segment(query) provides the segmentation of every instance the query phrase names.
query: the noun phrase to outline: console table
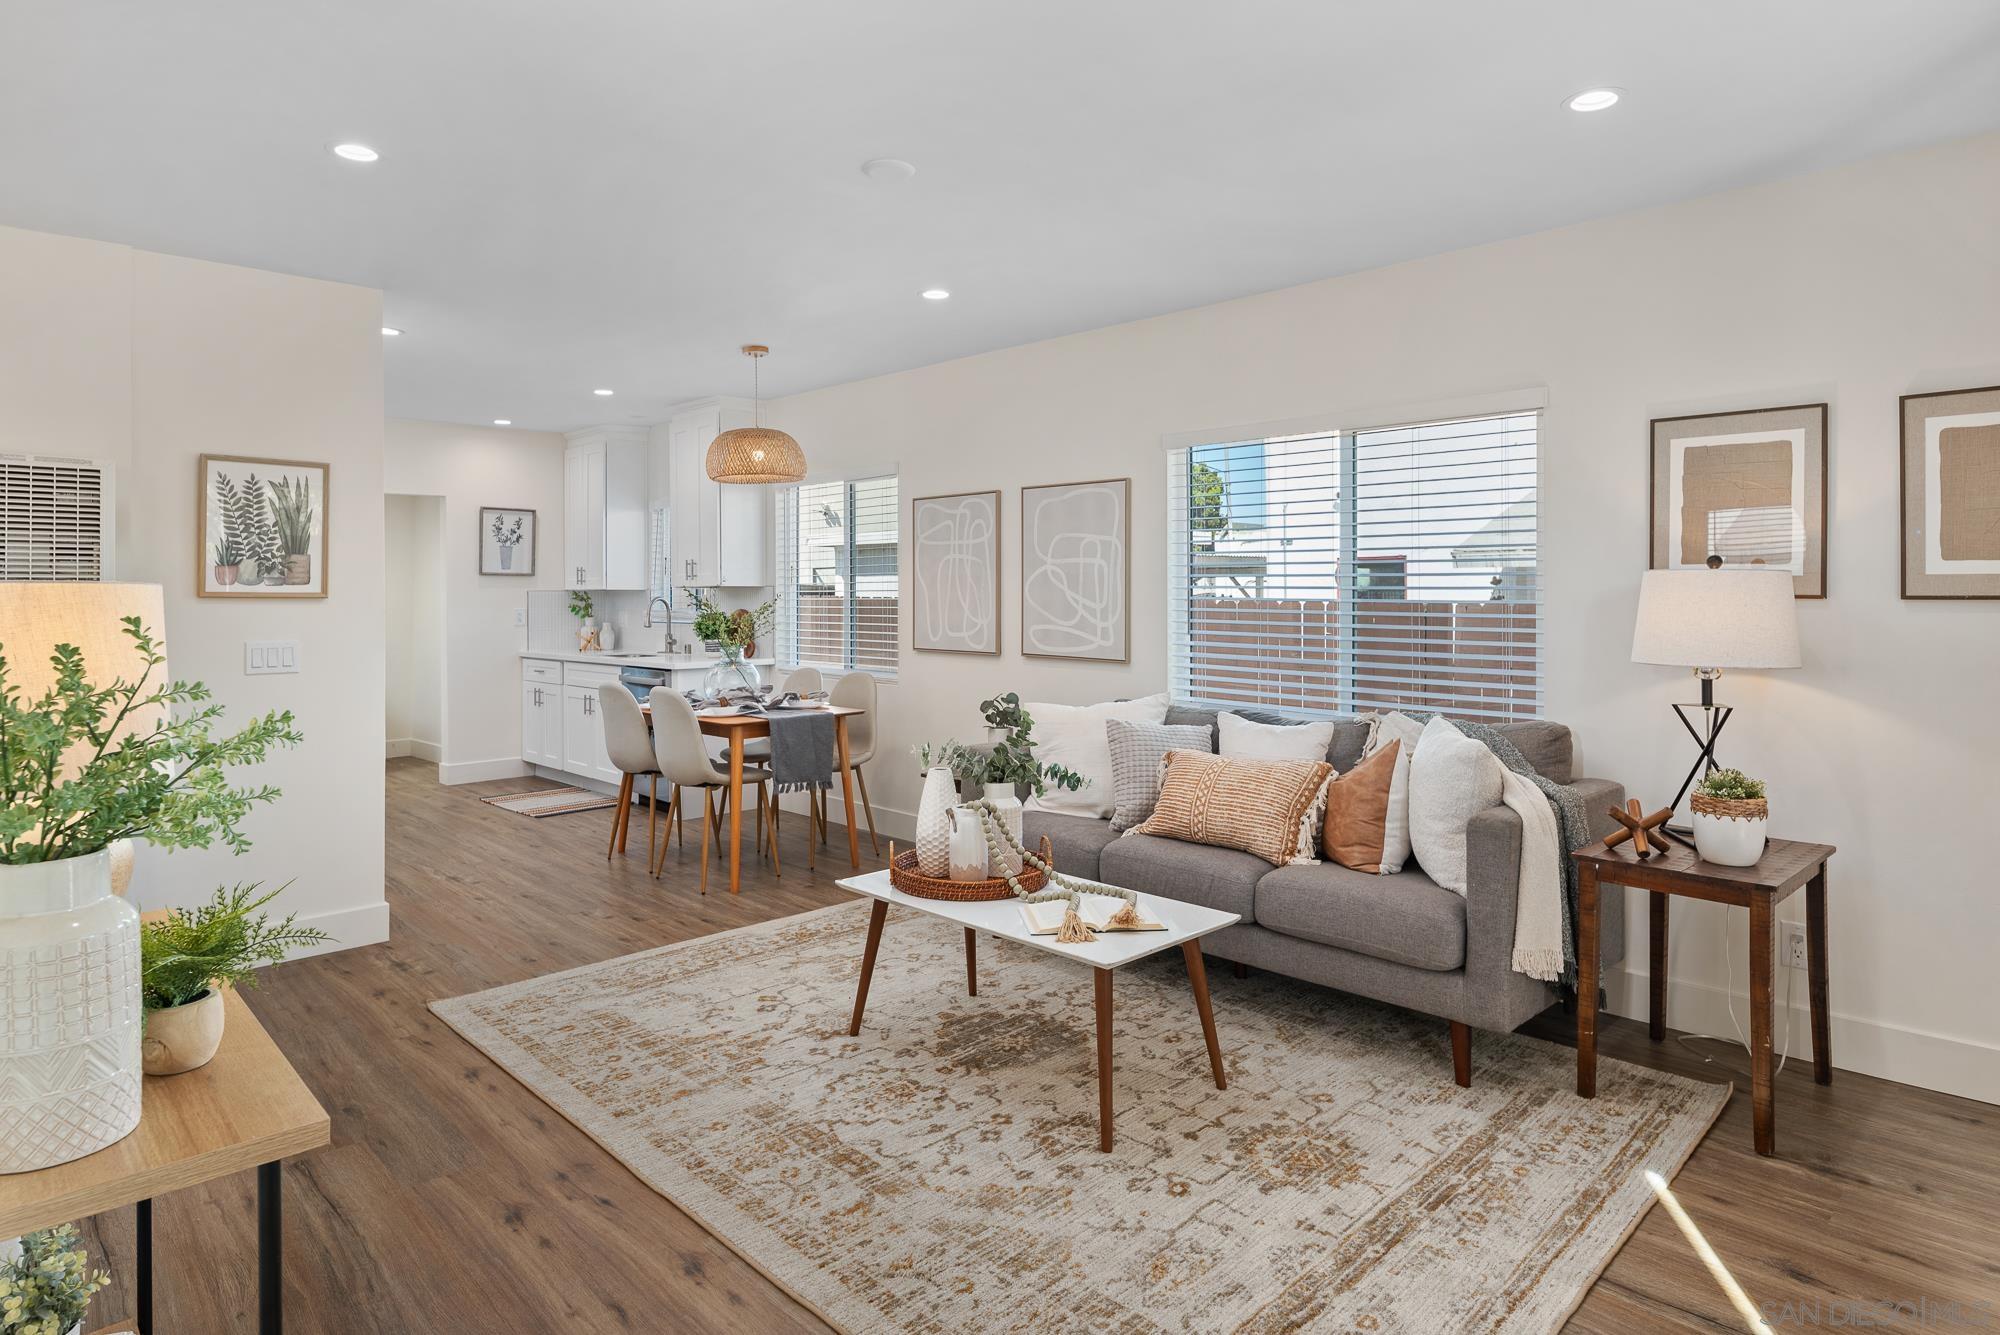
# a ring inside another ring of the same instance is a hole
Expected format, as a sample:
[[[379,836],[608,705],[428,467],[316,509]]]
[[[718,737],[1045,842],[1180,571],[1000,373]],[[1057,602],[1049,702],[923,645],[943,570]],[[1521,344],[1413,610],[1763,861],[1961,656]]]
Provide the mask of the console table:
[[[282,1272],[281,1159],[330,1144],[329,1118],[235,990],[224,991],[225,1035],[215,1059],[197,1070],[173,1076],[143,1078],[141,1123],[133,1133],[111,1146],[77,1160],[32,1172],[0,1176],[0,1237],[9,1237],[134,1204],[137,1210],[136,1328],[143,1335],[152,1332],[152,1197],[254,1168],[257,1172],[259,1335],[279,1335],[282,1329]]]
[[[1774,1155],[1773,1068],[1773,926],[1776,907],[1802,886],[1806,892],[1810,1020],[1816,1083],[1831,1084],[1826,913],[1826,866],[1836,849],[1830,845],[1771,839],[1755,866],[1733,867],[1705,862],[1689,847],[1669,843],[1666,853],[1642,859],[1625,845],[1609,850],[1601,841],[1573,852],[1578,865],[1577,1093],[1586,1098],[1595,1096],[1597,999],[1599,987],[1598,908],[1600,882],[1631,886],[1650,891],[1650,1037],[1657,1042],[1665,1037],[1668,901],[1673,894],[1747,908],[1749,912],[1750,1043],[1755,1149],[1760,1155]]]

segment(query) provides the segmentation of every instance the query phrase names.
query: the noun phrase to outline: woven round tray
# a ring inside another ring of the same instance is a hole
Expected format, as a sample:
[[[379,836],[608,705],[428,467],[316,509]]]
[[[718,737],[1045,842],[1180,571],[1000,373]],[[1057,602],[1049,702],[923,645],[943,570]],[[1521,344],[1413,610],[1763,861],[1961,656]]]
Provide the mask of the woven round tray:
[[[1719,799],[1695,792],[1690,798],[1692,810],[1700,814],[1714,817],[1737,819],[1768,819],[1767,798],[1745,799]]]
[[[916,850],[906,849],[892,854],[890,865],[891,882],[896,889],[916,897],[947,901],[969,902],[1003,900],[1014,897],[1014,891],[1003,877],[970,882],[959,882],[926,876],[918,870]],[[1025,865],[1018,878],[1026,893],[1033,893],[1043,888],[1045,879],[1042,872],[1031,865]],[[1053,862],[1050,842],[1045,836],[1040,842],[1039,854],[1044,862]]]

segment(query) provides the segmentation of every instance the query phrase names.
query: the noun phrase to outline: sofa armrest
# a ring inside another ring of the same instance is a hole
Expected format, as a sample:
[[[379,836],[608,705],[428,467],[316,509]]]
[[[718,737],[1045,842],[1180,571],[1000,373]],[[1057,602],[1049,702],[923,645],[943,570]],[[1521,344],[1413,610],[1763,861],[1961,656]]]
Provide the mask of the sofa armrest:
[[[1602,839],[1619,828],[1618,824],[1609,814],[1609,807],[1623,807],[1626,797],[1624,786],[1611,780],[1595,778],[1581,778],[1569,785],[1578,792],[1589,820],[1592,839]]]
[[[1625,953],[1626,929],[1626,895],[1621,887],[1609,886],[1600,893],[1599,916],[1599,948],[1601,969],[1623,961]],[[1583,778],[1574,781],[1571,786],[1581,794],[1593,839],[1601,839],[1620,828],[1607,809],[1624,805],[1626,794],[1622,784],[1607,779]]]
[[[1477,814],[1467,826],[1466,966],[1469,977],[1492,978],[1512,972],[1512,957],[1517,910],[1522,828],[1519,816],[1502,804]],[[1618,827],[1607,809],[1624,801],[1623,785],[1608,780],[1588,778],[1575,781],[1589,817],[1592,837],[1600,839]],[[1600,901],[1600,964],[1608,966],[1624,959],[1624,900],[1621,894],[1605,894]]]

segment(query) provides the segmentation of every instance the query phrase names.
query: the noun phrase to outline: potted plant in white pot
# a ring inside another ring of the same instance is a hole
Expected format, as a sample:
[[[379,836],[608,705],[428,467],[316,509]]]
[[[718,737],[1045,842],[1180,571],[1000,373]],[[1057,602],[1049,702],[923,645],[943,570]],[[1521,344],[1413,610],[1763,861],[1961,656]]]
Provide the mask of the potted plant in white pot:
[[[13,1132],[0,1141],[0,1173],[29,1171],[79,1158],[126,1136],[138,1124],[141,1068],[139,924],[136,910],[112,891],[112,845],[138,837],[170,849],[223,843],[240,854],[250,843],[237,826],[254,805],[276,799],[276,787],[231,787],[227,768],[262,761],[271,748],[301,741],[289,712],[273,712],[224,737],[214,735],[221,710],[201,683],[163,682],[165,654],[137,616],[119,618],[137,676],[94,684],[82,652],[67,642],[53,648],[48,685],[35,697],[26,696],[0,642],[0,994],[32,1022],[0,1057],[0,1089],[7,1090]]]
[[[1706,861],[1726,866],[1751,866],[1761,858],[1768,832],[1768,809],[1763,781],[1750,778],[1737,769],[1714,769],[1704,775],[1691,794],[1692,824],[1697,853]]]
[[[110,1283],[107,1271],[89,1272],[87,1253],[77,1243],[78,1229],[66,1224],[26,1234],[13,1243],[0,1245],[0,1335],[72,1335],[80,1329],[91,1297]]]
[[[258,966],[281,962],[293,950],[330,941],[327,932],[295,925],[297,915],[288,915],[275,925],[262,909],[288,886],[258,897],[255,883],[217,890],[209,903],[191,910],[174,910],[164,918],[141,925],[142,993],[145,1010],[144,1073],[155,1076],[175,1075],[198,1068],[213,1058],[223,1035],[222,987],[256,985]]]
[[[1010,692],[981,701],[980,709],[991,743],[984,747],[969,747],[949,741],[943,749],[943,762],[950,767],[967,802],[983,797],[1018,845],[1022,838],[1023,822],[1019,791],[1024,788],[1038,796],[1052,787],[1073,792],[1083,787],[1083,777],[1058,764],[1044,764],[1035,757],[1032,735],[1033,721],[1015,693]],[[1005,873],[1019,874],[1020,860],[1005,840],[1001,844]]]

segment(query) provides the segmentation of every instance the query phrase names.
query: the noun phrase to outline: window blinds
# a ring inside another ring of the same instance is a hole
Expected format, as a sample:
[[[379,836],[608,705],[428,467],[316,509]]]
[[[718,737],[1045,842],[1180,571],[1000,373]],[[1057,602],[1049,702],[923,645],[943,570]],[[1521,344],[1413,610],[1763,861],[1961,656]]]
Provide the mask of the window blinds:
[[[885,676],[895,673],[899,635],[899,503],[896,477],[805,484],[779,492],[778,610],[779,656],[788,664],[807,664],[843,671],[859,668]]]
[[[1169,454],[1170,673],[1178,698],[1316,713],[1401,708],[1496,720],[1537,716],[1541,699],[1536,506],[1537,413],[1358,431],[1337,431],[1179,448]]]

